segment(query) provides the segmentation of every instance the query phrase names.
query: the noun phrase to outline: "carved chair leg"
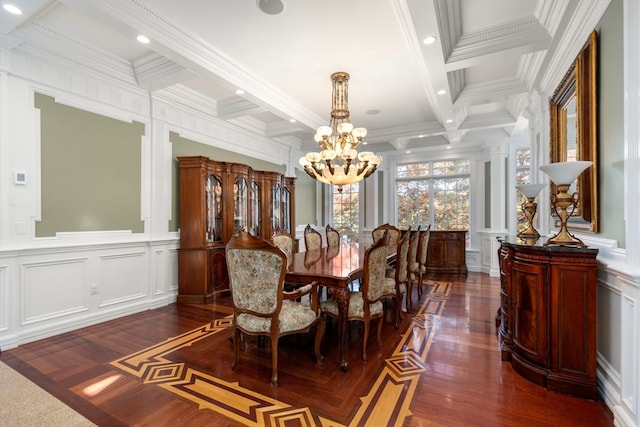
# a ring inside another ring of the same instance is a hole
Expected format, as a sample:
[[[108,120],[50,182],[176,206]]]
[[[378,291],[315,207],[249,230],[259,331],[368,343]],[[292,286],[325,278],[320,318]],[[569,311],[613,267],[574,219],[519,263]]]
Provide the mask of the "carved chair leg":
[[[401,310],[402,300],[403,294],[398,294],[395,300],[395,311],[396,315],[395,324],[395,328],[398,329],[399,325],[402,320],[402,308]]]
[[[363,323],[364,327],[363,338],[362,359],[364,361],[368,360],[367,359],[367,350],[366,352],[368,338],[369,328],[370,319],[365,319]]]
[[[272,335],[271,339],[272,363],[272,375],[270,384],[274,387],[278,386],[278,336],[273,337]]]
[[[236,372],[239,361],[240,331],[238,328],[234,328],[234,335],[232,341],[233,341],[234,351],[234,357],[232,363],[232,371]]]
[[[314,347],[316,358],[317,365],[323,363],[323,356],[320,351],[321,345],[322,340],[325,332],[325,321],[322,317],[316,325],[316,334]]]
[[[382,317],[379,317],[377,320],[377,342],[379,350],[381,347],[382,349],[382,327],[384,322]]]
[[[411,280],[410,279],[407,283],[406,304],[406,308],[407,312],[413,311],[412,310],[412,300],[413,284]]]

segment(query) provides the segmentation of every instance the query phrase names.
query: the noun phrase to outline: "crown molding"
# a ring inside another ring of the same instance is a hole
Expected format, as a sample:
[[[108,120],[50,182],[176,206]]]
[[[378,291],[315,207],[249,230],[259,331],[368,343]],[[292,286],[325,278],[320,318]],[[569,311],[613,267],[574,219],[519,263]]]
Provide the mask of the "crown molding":
[[[145,3],[135,0],[91,0],[90,6],[142,32],[154,40],[154,49],[160,54],[199,75],[207,75],[224,80],[230,88],[242,87],[251,101],[259,105],[270,105],[280,112],[281,117],[294,117],[299,121],[313,128],[323,123],[323,118],[311,111],[294,99],[273,88],[268,82],[262,80],[256,75],[249,72],[230,58],[185,28],[181,28],[167,17],[162,16],[150,7],[154,3]],[[65,0],[71,3],[83,2],[85,0]]]

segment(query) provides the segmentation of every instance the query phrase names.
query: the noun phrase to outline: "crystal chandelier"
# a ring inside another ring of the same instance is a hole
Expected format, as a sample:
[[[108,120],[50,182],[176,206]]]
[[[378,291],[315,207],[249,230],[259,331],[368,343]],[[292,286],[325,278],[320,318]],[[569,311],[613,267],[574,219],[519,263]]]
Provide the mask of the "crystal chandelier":
[[[319,126],[314,138],[321,148],[321,152],[310,152],[299,159],[300,164],[311,177],[326,184],[338,186],[338,191],[342,191],[342,186],[359,182],[371,175],[382,161],[381,157],[372,152],[366,151],[359,153],[355,150],[362,142],[367,133],[365,128],[354,128],[349,120],[348,99],[348,86],[349,74],[345,72],[336,72],[331,75],[332,85],[332,106],[330,126]]]

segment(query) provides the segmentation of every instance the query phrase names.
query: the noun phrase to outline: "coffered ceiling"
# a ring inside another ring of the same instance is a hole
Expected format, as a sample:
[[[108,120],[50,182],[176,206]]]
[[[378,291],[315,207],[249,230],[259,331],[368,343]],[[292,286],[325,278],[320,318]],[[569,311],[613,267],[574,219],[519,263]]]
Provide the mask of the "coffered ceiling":
[[[368,149],[387,154],[439,149],[448,146],[475,146],[506,138],[526,127],[526,110],[551,69],[561,63],[564,56],[576,54],[569,50],[576,32],[600,15],[609,1],[585,0],[268,0],[1,0],[19,6],[24,12],[18,17],[0,10],[0,45],[23,55],[45,56],[52,61],[69,61],[89,73],[109,70],[112,77],[150,91],[194,99],[218,119],[281,142],[302,152],[317,148],[313,138],[316,126],[328,124],[331,107],[331,72],[349,72],[349,106],[353,125],[368,128]],[[135,40],[140,33],[151,39],[147,45]],[[422,42],[428,35],[436,38],[430,46]]]

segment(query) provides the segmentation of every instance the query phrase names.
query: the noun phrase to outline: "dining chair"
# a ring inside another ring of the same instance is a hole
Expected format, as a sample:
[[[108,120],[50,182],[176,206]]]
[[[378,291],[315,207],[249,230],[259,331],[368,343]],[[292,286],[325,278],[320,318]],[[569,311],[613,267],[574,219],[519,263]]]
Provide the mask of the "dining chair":
[[[382,340],[381,336],[384,310],[382,300],[384,289],[387,252],[387,246],[389,242],[389,233],[385,232],[383,236],[365,251],[363,263],[363,279],[359,292],[350,292],[347,317],[347,321],[360,321],[364,323],[364,328],[362,350],[362,360],[367,361],[367,346],[371,319],[377,319],[377,340],[378,348],[382,348]],[[332,297],[322,302],[320,306],[322,313],[334,318],[338,319],[338,302]]]
[[[322,248],[322,237],[320,233],[308,224],[305,228],[304,232],[304,236],[305,244],[306,251],[314,250]]]
[[[408,254],[410,234],[406,232],[401,238],[397,245],[395,267],[391,270],[387,270],[385,279],[383,297],[393,299],[394,301],[394,319],[395,327],[398,328],[402,315],[402,300],[403,296],[407,295],[408,269]]]
[[[430,231],[431,225],[429,224],[426,229],[420,231],[418,250],[417,256],[418,266],[417,280],[418,288],[418,294],[421,298],[423,293],[423,289],[422,282],[423,276],[426,272],[427,268],[426,266],[427,262],[428,248],[430,235]]]
[[[287,258],[287,262],[290,263],[295,252],[295,239],[293,235],[284,231],[280,230],[275,232],[272,236],[272,243],[277,247],[281,249],[285,254]]]
[[[408,255],[408,269],[409,277],[407,289],[407,310],[412,310],[412,301],[413,283],[417,280],[419,269],[419,265],[417,257],[421,225],[415,231],[406,231],[410,235]]]
[[[293,235],[282,230],[280,230],[275,232],[272,236],[272,243],[277,247],[282,250],[285,255],[287,259],[287,266],[291,264],[294,252],[296,252],[295,247],[295,239]],[[284,286],[286,291],[290,291],[301,286],[300,284],[285,282]]]
[[[397,244],[400,239],[401,234],[401,230],[395,226],[388,223],[386,223],[375,228],[372,232],[372,237],[374,242],[375,242],[382,237],[385,231],[389,231],[389,244],[388,248],[389,254],[392,254],[396,249]]]
[[[335,247],[340,245],[340,233],[330,225],[328,223],[326,226],[326,236],[327,246],[330,247]]]
[[[320,345],[325,331],[325,322],[319,309],[317,283],[308,284],[291,292],[285,292],[283,285],[287,267],[286,257],[281,250],[262,238],[253,236],[242,228],[226,245],[226,258],[233,309],[233,334],[234,356],[231,369],[235,372],[239,363],[240,334],[269,337],[271,342],[272,374],[270,384],[278,387],[278,342],[280,337],[291,334],[308,332],[315,326],[315,342],[314,349],[317,363],[322,363],[323,357],[320,352]],[[308,293],[311,297],[309,305],[299,302],[300,298]]]

